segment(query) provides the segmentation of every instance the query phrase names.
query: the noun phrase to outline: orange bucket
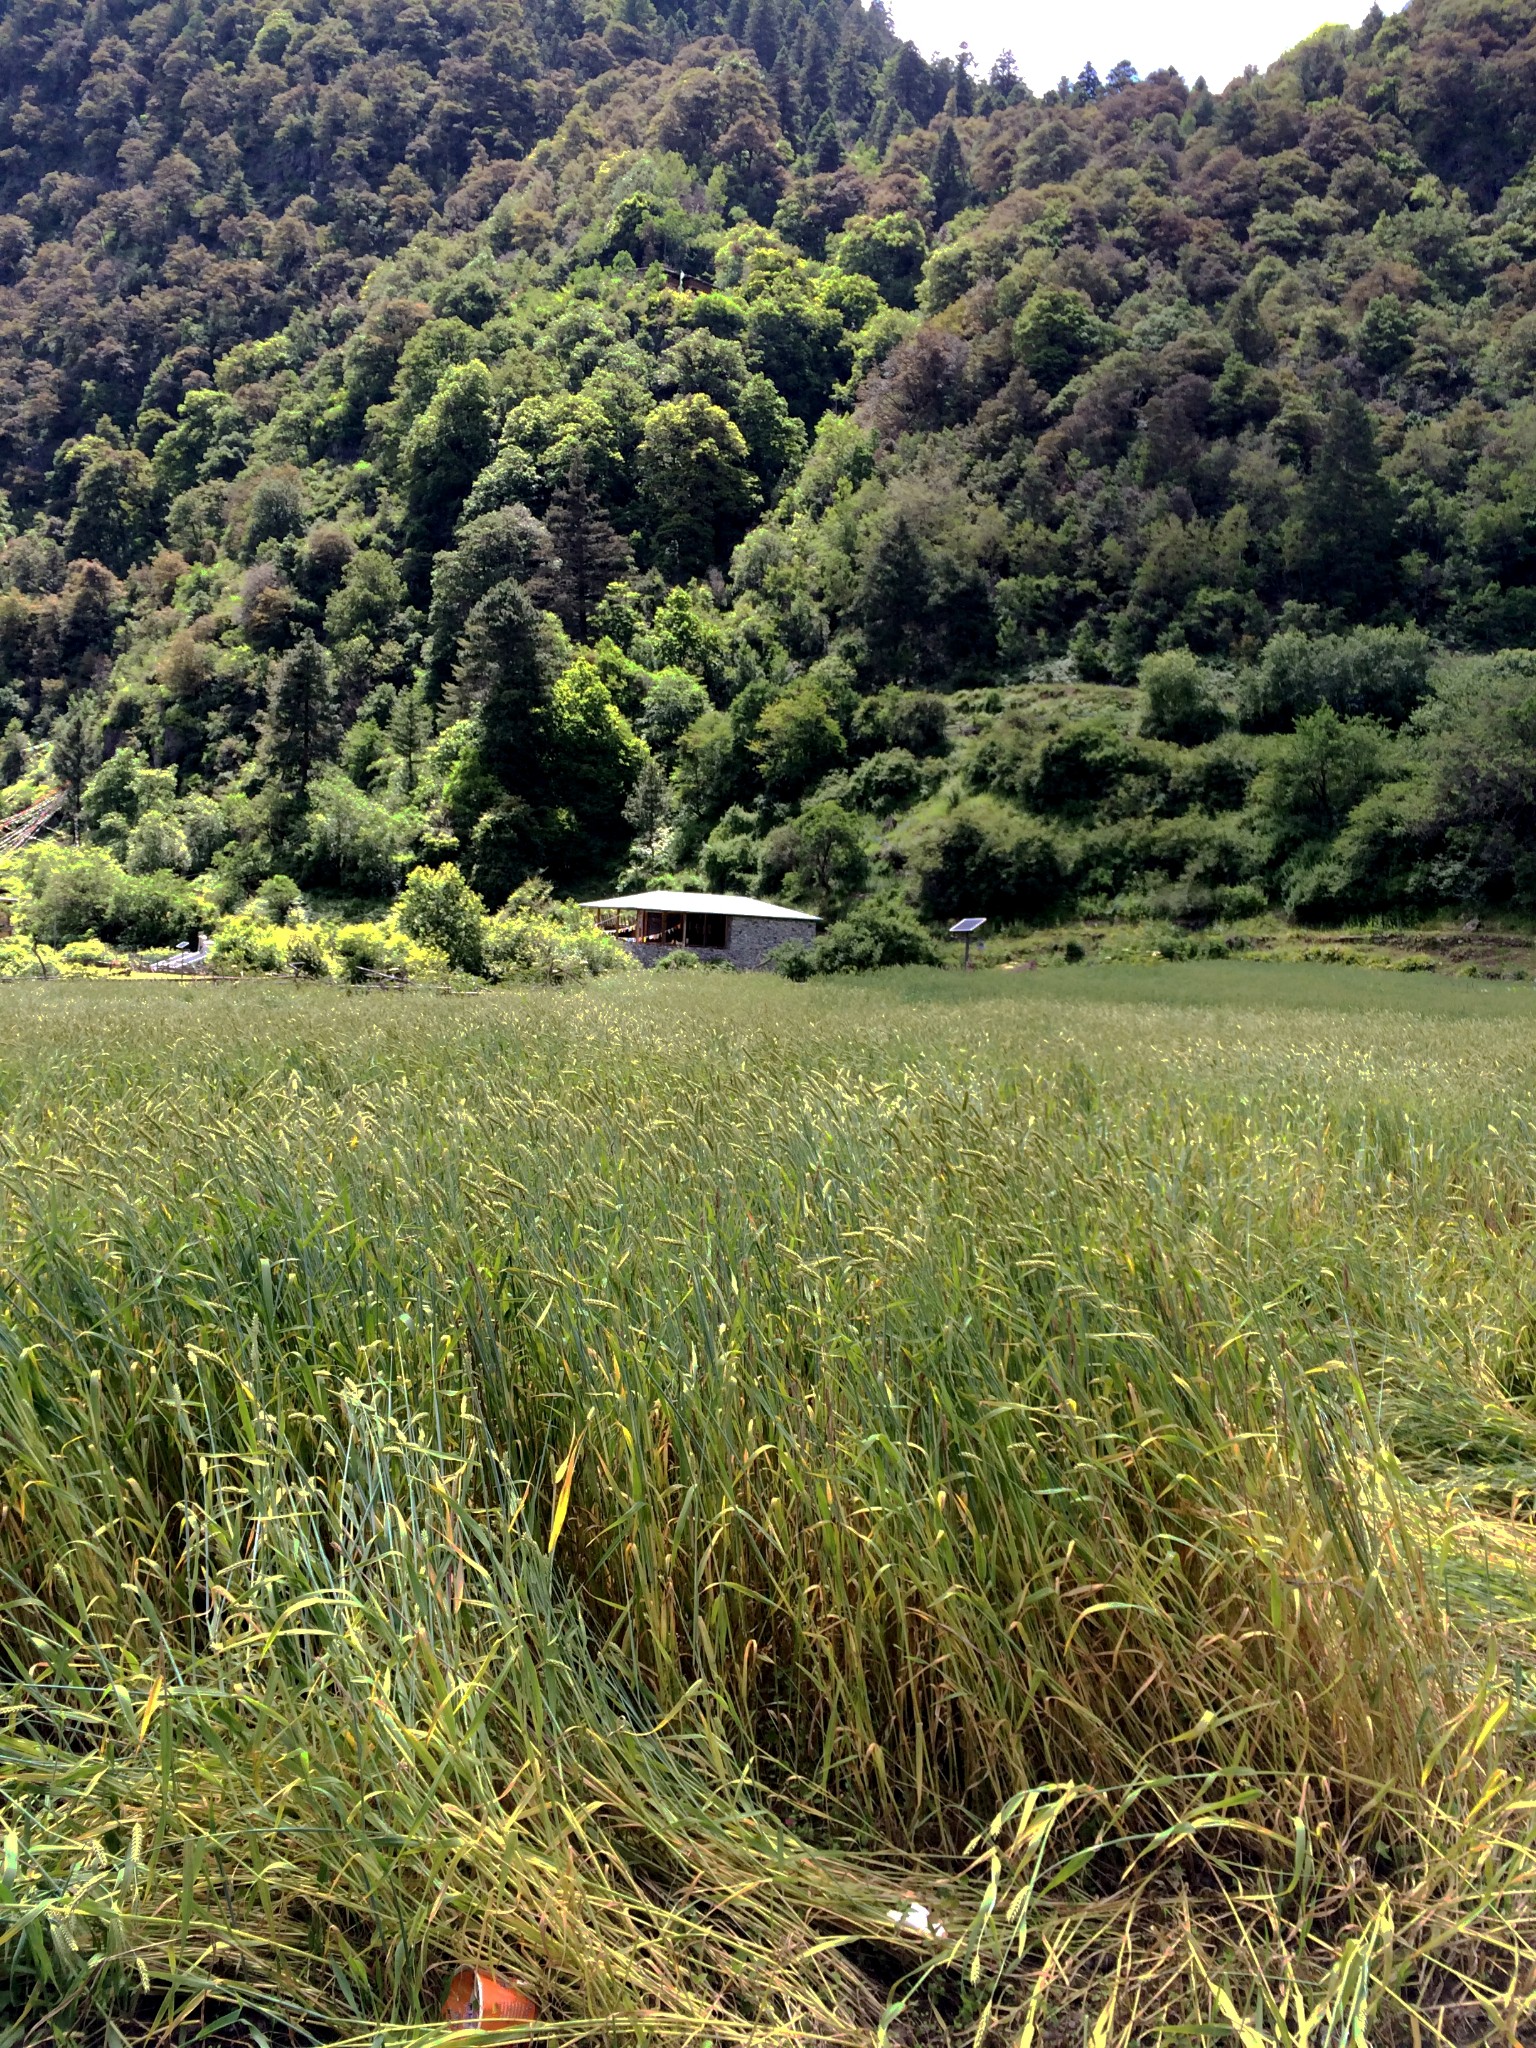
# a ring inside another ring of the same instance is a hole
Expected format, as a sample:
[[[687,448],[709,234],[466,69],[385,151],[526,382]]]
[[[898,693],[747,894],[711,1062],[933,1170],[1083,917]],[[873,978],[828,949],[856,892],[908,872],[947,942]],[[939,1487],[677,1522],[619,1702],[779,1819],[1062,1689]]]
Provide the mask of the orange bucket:
[[[533,2022],[538,2018],[538,2007],[520,1988],[466,1965],[455,1973],[448,1987],[443,2014],[445,2020],[469,2028],[499,2030]]]

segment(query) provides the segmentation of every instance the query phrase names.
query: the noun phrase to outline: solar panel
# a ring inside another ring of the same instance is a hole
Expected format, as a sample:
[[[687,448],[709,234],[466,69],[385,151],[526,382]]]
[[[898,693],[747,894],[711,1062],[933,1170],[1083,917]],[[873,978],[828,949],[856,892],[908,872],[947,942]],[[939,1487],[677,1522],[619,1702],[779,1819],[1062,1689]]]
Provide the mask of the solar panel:
[[[950,935],[969,935],[979,930],[987,921],[985,917],[970,917],[959,920],[949,928]]]

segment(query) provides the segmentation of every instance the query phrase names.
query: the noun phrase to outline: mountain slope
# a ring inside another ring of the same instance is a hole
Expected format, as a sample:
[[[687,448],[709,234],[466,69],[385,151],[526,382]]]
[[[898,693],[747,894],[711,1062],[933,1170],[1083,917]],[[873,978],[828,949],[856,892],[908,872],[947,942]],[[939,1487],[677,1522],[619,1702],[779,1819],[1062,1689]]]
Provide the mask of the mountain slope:
[[[226,907],[278,868],[314,887],[386,894],[411,863],[452,854],[493,899],[537,869],[560,881],[676,873],[838,905],[888,883],[936,914],[960,892],[1006,917],[1192,884],[1342,907],[1526,900],[1516,773],[1490,809],[1465,763],[1520,732],[1521,649],[1536,640],[1536,217],[1533,10],[1431,3],[1318,36],[1217,96],[1170,73],[1083,75],[1037,98],[1003,59],[988,79],[897,42],[881,9],[735,0],[726,14],[475,5],[456,8],[12,10],[1,157],[0,464],[15,532],[0,554],[0,658],[14,716],[1,767],[62,775],[102,850],[148,874],[201,875]],[[1019,686],[1070,677],[1143,687],[1121,716],[1076,723]],[[1308,756],[1345,744],[1360,762],[1347,802],[1294,796]]]

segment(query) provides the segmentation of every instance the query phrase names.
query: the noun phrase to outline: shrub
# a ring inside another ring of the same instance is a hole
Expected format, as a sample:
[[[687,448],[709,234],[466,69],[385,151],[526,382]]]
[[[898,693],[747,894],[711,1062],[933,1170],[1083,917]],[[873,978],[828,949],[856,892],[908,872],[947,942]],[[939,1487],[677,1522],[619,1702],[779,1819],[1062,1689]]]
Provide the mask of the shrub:
[[[115,889],[123,873],[111,856],[100,849],[83,849],[77,852],[51,849],[33,871],[34,905],[31,916],[32,934],[46,945],[60,946],[98,934],[106,922]]]
[[[857,817],[835,802],[821,801],[809,804],[795,818],[771,831],[760,850],[757,885],[762,895],[795,903],[810,902],[827,909],[854,896],[865,885],[869,874],[869,858],[864,843],[864,829]]]
[[[938,964],[942,957],[939,946],[904,904],[875,900],[859,904],[846,917],[829,927],[808,948],[793,944],[776,949],[773,962],[776,971],[793,981],[816,975],[867,971],[893,966]]]
[[[849,797],[859,811],[874,813],[898,812],[909,806],[924,788],[927,779],[921,766],[913,754],[905,748],[897,747],[882,751],[860,764],[849,780]]]
[[[536,879],[522,885],[483,930],[484,971],[495,980],[520,978],[559,983],[629,969],[635,964],[625,947],[614,937],[598,928],[591,913],[575,902],[555,899],[546,884]]]
[[[331,970],[324,946],[318,934],[307,928],[296,933],[290,943],[288,951],[288,966],[292,973],[307,978],[329,978]]]
[[[123,875],[115,884],[100,934],[136,950],[180,945],[195,937],[201,906],[197,893],[184,879],[165,870],[150,874]]]
[[[665,970],[685,971],[699,969],[702,964],[695,953],[684,947],[663,956],[657,963],[658,968]]]
[[[1256,882],[1245,882],[1219,887],[1215,891],[1217,914],[1224,919],[1239,919],[1260,915],[1268,908],[1268,896],[1263,886]]]
[[[1151,793],[1160,793],[1171,775],[1168,759],[1152,747],[1129,736],[1110,720],[1095,720],[1078,723],[1048,737],[1039,747],[1032,766],[1024,773],[1019,792],[1037,809],[1066,816],[1083,815],[1118,795],[1126,782],[1134,778],[1151,786]]]
[[[267,920],[279,926],[284,925],[302,903],[302,893],[297,882],[286,874],[278,873],[269,877],[262,886],[260,893],[261,909]]]
[[[903,750],[918,758],[941,755],[948,750],[948,707],[945,698],[933,691],[903,690],[890,685],[875,696],[860,703],[854,716],[855,735],[863,744]]]
[[[245,915],[224,920],[214,937],[210,949],[210,964],[223,971],[237,973],[265,973],[281,971],[287,960],[287,933],[257,916]]]
[[[1173,763],[1168,788],[1169,807],[1175,809],[1199,808],[1211,813],[1241,810],[1258,769],[1254,743],[1230,734],[1214,743],[1182,752]]]
[[[1374,717],[1393,727],[1402,723],[1427,694],[1432,645],[1419,629],[1361,628],[1347,634],[1310,637],[1294,630],[1279,634],[1270,642],[1257,669],[1249,676],[1243,693],[1242,722],[1251,731],[1280,731],[1325,706],[1345,717]]]
[[[441,951],[455,970],[478,974],[484,971],[485,904],[452,862],[433,868],[417,867],[409,874],[395,913],[397,925],[407,936]]]
[[[1215,738],[1225,726],[1225,716],[1208,679],[1193,654],[1181,649],[1148,656],[1141,662],[1139,674],[1142,696],[1141,732],[1146,737],[1188,747],[1199,746]]]
[[[704,880],[711,891],[724,893],[745,892],[755,883],[762,846],[752,814],[740,805],[732,805],[717,822],[699,853],[699,864]]]
[[[386,954],[386,936],[379,926],[367,923],[355,923],[338,928],[331,943],[345,980],[356,983],[362,981],[368,973],[383,971]]]
[[[924,914],[936,918],[978,913],[997,919],[1051,914],[1060,902],[1065,880],[1064,865],[1057,843],[1047,829],[1023,820],[985,799],[960,805],[944,819],[927,821],[915,837],[909,858],[917,902]]]
[[[99,939],[91,939],[72,942],[61,950],[63,959],[68,966],[87,969],[105,969],[121,965],[121,956]]]

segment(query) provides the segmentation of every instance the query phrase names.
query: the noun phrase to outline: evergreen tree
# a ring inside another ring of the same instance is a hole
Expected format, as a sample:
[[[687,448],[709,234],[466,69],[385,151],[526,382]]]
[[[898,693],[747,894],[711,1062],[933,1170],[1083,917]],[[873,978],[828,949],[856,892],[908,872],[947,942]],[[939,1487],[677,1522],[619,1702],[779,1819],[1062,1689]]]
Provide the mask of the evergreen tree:
[[[419,680],[409,688],[403,688],[398,692],[389,718],[388,731],[390,741],[400,761],[403,787],[407,794],[413,794],[419,780],[423,757],[432,737],[433,720],[424,682]]]
[[[952,125],[945,128],[936,151],[930,178],[933,193],[935,221],[941,225],[949,221],[968,204],[972,195],[972,186],[956,132]]]
[[[845,158],[837,123],[828,108],[819,117],[807,141],[807,154],[810,159],[813,171],[819,174],[829,174],[840,168]]]
[[[777,0],[751,0],[744,28],[746,42],[752,49],[765,73],[771,73],[779,57],[781,40],[781,24]]]
[[[864,56],[851,15],[845,24],[832,69],[830,89],[832,108],[837,116],[862,126],[871,106],[870,76],[871,68]]]
[[[549,532],[522,504],[512,504],[463,522],[456,532],[456,547],[438,553],[433,565],[428,623],[430,673],[439,687],[451,676],[463,627],[475,603],[503,581],[530,582],[546,571],[551,551]]]
[[[995,60],[989,76],[988,87],[994,103],[1001,106],[1011,105],[1021,92],[1022,84],[1017,68],[1016,60],[1011,49],[1003,49]]]
[[[552,495],[545,522],[555,558],[536,586],[578,641],[587,641],[592,613],[610,583],[625,576],[632,565],[629,546],[614,529],[592,484],[586,453],[577,447],[563,480]]]
[[[912,43],[903,43],[885,67],[883,78],[884,95],[910,114],[916,122],[925,122],[933,111],[935,100],[933,74]]]
[[[1301,495],[1300,510],[1289,540],[1288,552],[1299,595],[1305,600],[1350,605],[1357,613],[1369,613],[1382,603],[1390,590],[1394,569],[1392,545],[1396,513],[1395,492],[1381,471],[1372,415],[1355,393],[1340,390],[1326,413],[1322,439]]]
[[[877,159],[883,159],[903,117],[903,111],[894,100],[883,99],[879,102],[870,130],[870,144]]]
[[[485,767],[510,795],[536,798],[543,790],[542,719],[548,708],[552,678],[546,627],[527,592],[510,580],[499,585],[474,605],[463,632],[457,675],[460,710],[474,710],[480,730],[480,754]]]
[[[879,672],[886,676],[907,673],[920,657],[918,637],[926,615],[932,579],[927,551],[905,512],[897,514],[877,537],[866,560],[858,598],[858,609],[868,647]]]
[[[65,791],[65,812],[71,819],[78,815],[81,794],[101,759],[99,716],[91,699],[82,695],[72,701],[55,724],[52,736],[52,763],[54,779]]]
[[[799,101],[806,118],[814,122],[831,108],[831,70],[827,42],[819,27],[813,24],[806,37],[804,55],[798,78]]]
[[[273,781],[291,795],[303,797],[320,763],[331,757],[339,734],[336,696],[329,659],[312,632],[305,632],[293,649],[276,663],[271,672],[262,740],[262,758]]]
[[[1073,105],[1082,106],[1094,103],[1102,96],[1103,87],[1093,63],[1087,62],[1070,89],[1070,98]]]
[[[636,851],[647,858],[654,858],[671,812],[670,788],[665,772],[653,756],[648,754],[641,767],[633,788],[623,808],[623,816],[634,832]]]
[[[794,145],[801,131],[798,88],[786,54],[782,51],[772,70],[769,81],[783,134]]]
[[[478,360],[448,367],[426,409],[411,428],[402,450],[401,469],[405,500],[405,532],[417,555],[416,582],[423,581],[430,553],[446,545],[472,483],[490,459],[494,446],[491,382],[486,365]]]

